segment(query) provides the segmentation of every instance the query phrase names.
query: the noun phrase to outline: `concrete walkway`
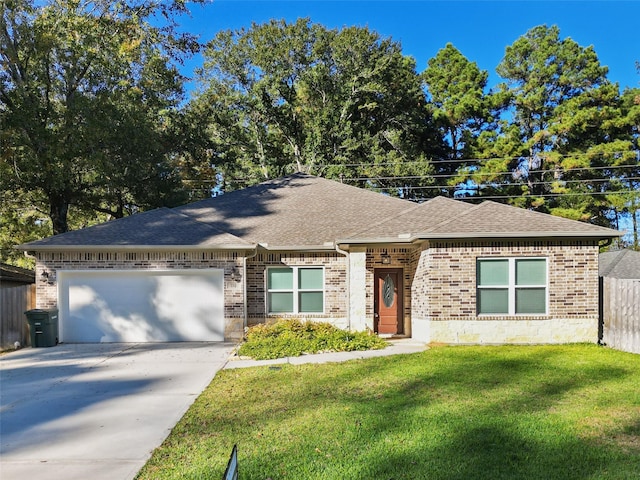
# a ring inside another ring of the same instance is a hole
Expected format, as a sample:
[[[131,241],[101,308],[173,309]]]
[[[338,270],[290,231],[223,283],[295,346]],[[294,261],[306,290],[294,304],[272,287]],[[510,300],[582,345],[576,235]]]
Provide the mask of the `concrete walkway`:
[[[402,354],[408,354],[421,352],[427,349],[427,345],[421,342],[417,342],[411,339],[395,339],[389,341],[390,345],[384,349],[378,350],[355,351],[351,352],[339,352],[305,355],[297,357],[289,357],[271,360],[262,360],[258,361],[235,356],[230,357],[229,362],[225,365],[224,369],[244,368],[258,366],[265,366],[283,364],[291,364],[296,365],[312,363],[320,364],[334,362],[342,362],[350,360],[370,358]]]
[[[227,343],[173,343],[165,344],[65,344],[49,348],[27,348],[0,357],[0,476],[1,480],[24,479],[71,480],[131,480],[148,459],[152,451],[162,443],[170,431],[229,358],[234,346]]]

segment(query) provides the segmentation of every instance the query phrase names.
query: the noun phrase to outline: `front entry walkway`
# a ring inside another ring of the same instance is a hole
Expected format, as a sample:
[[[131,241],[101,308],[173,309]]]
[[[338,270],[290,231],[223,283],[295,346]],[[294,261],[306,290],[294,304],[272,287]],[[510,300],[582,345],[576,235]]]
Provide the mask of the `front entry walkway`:
[[[229,343],[173,343],[169,344],[63,344],[49,348],[29,348],[0,356],[0,479],[36,478],[59,479],[124,480],[133,478],[198,396],[227,361],[234,346]]]

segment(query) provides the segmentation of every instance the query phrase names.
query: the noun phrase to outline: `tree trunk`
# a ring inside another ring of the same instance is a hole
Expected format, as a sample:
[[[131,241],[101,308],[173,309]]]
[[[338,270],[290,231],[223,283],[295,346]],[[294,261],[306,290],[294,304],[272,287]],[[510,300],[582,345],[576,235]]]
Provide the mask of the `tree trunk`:
[[[54,236],[68,231],[68,216],[69,202],[64,194],[57,194],[53,193],[49,195],[50,211],[50,217],[52,221],[53,231]]]
[[[630,212],[632,213],[631,218],[632,216],[633,230],[633,250],[639,251],[640,247],[639,249],[638,238],[638,226],[637,215],[640,210],[640,209]]]

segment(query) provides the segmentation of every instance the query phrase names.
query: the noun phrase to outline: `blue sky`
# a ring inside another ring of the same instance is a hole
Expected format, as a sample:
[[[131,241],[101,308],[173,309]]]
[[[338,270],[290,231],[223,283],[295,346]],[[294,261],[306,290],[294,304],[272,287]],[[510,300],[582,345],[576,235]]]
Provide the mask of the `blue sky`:
[[[469,60],[477,62],[480,68],[490,72],[489,87],[501,81],[495,73],[495,68],[503,57],[505,48],[533,27],[543,24],[559,26],[561,38],[570,37],[582,46],[593,45],[602,65],[609,66],[609,79],[620,84],[621,89],[628,87],[640,87],[640,77],[634,64],[640,60],[640,0],[574,1],[543,0],[531,1],[501,0],[450,1],[420,0],[409,1],[373,0],[344,1],[334,0],[215,0],[206,6],[191,5],[192,17],[180,20],[183,30],[200,35],[201,42],[210,39],[219,31],[250,26],[252,22],[262,23],[272,19],[285,19],[291,22],[304,16],[331,29],[354,25],[366,26],[382,35],[400,42],[404,53],[415,57],[419,73],[426,68],[428,60],[449,42],[456,46]],[[191,76],[194,67],[199,66],[202,60],[198,56],[185,65],[184,74]]]

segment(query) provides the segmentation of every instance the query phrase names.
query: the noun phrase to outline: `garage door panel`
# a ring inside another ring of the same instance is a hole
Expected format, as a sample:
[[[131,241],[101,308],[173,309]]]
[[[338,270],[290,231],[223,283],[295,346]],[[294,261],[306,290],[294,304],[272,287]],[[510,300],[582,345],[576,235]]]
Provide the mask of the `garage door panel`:
[[[220,341],[224,339],[224,314],[223,271],[217,269],[162,272],[115,271],[105,272],[60,272],[60,304],[61,342],[154,342],[177,341]]]

